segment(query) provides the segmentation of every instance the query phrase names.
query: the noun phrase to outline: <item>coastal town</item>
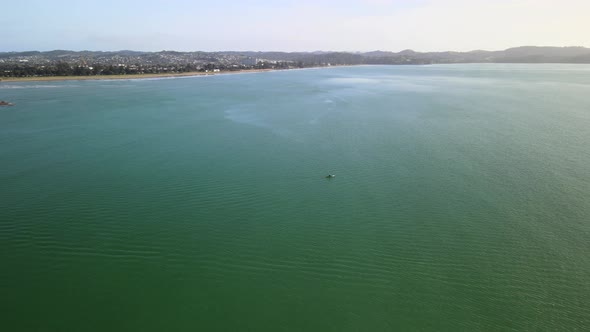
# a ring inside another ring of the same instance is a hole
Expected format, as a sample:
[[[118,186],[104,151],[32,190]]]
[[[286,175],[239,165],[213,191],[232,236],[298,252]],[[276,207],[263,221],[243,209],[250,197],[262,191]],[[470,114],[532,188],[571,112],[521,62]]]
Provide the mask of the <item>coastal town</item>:
[[[62,51],[38,52],[24,52],[0,53],[0,77],[8,78],[29,77],[80,76],[155,74],[172,74],[197,72],[206,73],[212,73],[232,71],[286,69],[325,66],[331,66],[330,62],[319,59],[280,57],[270,54],[257,54],[247,55],[229,52],[225,53],[185,52],[165,51],[152,53],[148,52],[121,51],[117,52],[92,52],[86,51],[80,52]],[[336,61],[342,64],[347,64],[342,61]]]
[[[408,50],[397,52],[375,51],[362,53],[358,52],[241,52],[234,51],[222,52],[191,52],[165,51],[155,52],[121,51],[110,52],[94,51],[76,51],[58,50],[43,52],[38,51],[18,52],[0,52],[0,79],[57,77],[72,76],[80,77],[87,76],[176,74],[191,73],[212,73],[233,71],[287,69],[344,65],[416,65],[466,63],[590,63],[590,48],[578,47],[517,47],[501,51],[439,52],[419,52]]]

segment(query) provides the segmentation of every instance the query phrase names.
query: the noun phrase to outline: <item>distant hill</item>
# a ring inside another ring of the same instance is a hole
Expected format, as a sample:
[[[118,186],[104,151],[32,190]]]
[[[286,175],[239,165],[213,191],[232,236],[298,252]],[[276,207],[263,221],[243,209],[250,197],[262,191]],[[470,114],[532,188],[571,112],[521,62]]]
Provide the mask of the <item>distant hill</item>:
[[[511,48],[499,53],[496,57],[497,62],[512,63],[535,63],[546,62],[553,63],[557,62],[570,63],[577,63],[576,58],[590,55],[590,49],[582,47],[547,47],[525,46],[523,47]]]
[[[387,63],[396,64],[409,63],[413,64],[420,63],[522,63],[590,63],[590,48],[580,47],[545,47],[525,46],[521,47],[512,48],[502,51],[490,51],[478,50],[467,52],[416,52],[412,50],[406,50],[396,53],[392,53],[379,51],[364,53],[366,57],[370,58],[369,62],[376,63]]]
[[[309,65],[325,65],[329,64],[338,65],[373,64],[438,64],[461,63],[590,63],[590,48],[580,47],[550,47],[525,46],[512,48],[502,51],[490,51],[478,50],[467,52],[418,52],[411,50],[404,50],[400,52],[391,52],[378,50],[364,53],[316,51],[312,52],[256,52],[252,51],[200,52],[181,52],[168,50],[157,52],[143,52],[126,50],[110,52],[94,51],[78,51],[58,50],[43,52],[36,51],[18,52],[0,52],[0,64],[14,63],[45,64],[64,62],[74,65],[81,63],[120,64],[207,64],[254,63],[258,61],[279,61]]]

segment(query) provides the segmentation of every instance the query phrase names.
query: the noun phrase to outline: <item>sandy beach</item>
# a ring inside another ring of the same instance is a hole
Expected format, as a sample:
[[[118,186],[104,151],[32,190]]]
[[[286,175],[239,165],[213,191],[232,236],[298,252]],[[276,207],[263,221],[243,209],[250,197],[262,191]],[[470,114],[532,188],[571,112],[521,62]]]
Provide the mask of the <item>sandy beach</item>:
[[[3,82],[24,82],[47,81],[67,81],[90,80],[110,80],[133,79],[160,78],[173,77],[205,76],[231,74],[252,73],[285,70],[293,70],[291,69],[253,69],[251,70],[228,71],[212,72],[195,72],[173,73],[145,74],[115,75],[105,75],[83,76],[58,76],[36,77],[4,77],[0,78],[0,84]]]

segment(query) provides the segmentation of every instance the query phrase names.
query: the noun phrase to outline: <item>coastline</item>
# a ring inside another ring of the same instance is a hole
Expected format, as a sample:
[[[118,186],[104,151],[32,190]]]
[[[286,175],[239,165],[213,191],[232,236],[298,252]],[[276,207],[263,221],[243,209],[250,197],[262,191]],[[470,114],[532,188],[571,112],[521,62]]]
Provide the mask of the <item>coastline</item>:
[[[118,80],[137,79],[160,78],[188,77],[199,76],[210,76],[228,74],[250,73],[254,73],[272,71],[277,71],[273,69],[254,69],[252,70],[229,71],[211,72],[195,72],[173,73],[143,74],[117,75],[105,75],[83,76],[58,76],[36,77],[20,77],[0,78],[0,83],[7,82],[13,83],[18,82],[29,82],[52,81],[72,81],[95,80]]]
[[[126,80],[139,79],[162,78],[188,77],[203,76],[209,76],[235,74],[258,73],[264,72],[296,70],[316,68],[331,68],[329,67],[319,67],[291,68],[293,69],[256,69],[232,71],[208,72],[195,72],[173,73],[143,74],[115,75],[74,76],[57,76],[35,77],[7,77],[9,78],[0,77],[0,84],[5,82],[9,83],[22,82],[39,82],[62,81],[74,81],[97,80]]]

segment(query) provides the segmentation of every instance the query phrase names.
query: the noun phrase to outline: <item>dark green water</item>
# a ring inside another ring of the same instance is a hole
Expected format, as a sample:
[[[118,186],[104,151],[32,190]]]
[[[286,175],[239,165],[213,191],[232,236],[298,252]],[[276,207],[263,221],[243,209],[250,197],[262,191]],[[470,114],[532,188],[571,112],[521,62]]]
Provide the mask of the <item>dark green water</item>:
[[[16,102],[16,107],[0,109],[0,331],[399,331],[422,330],[471,331],[581,331],[590,329],[590,65],[451,65],[447,66],[358,67],[158,80],[25,83],[0,83],[0,99]],[[323,178],[329,172],[338,175],[333,180]]]

